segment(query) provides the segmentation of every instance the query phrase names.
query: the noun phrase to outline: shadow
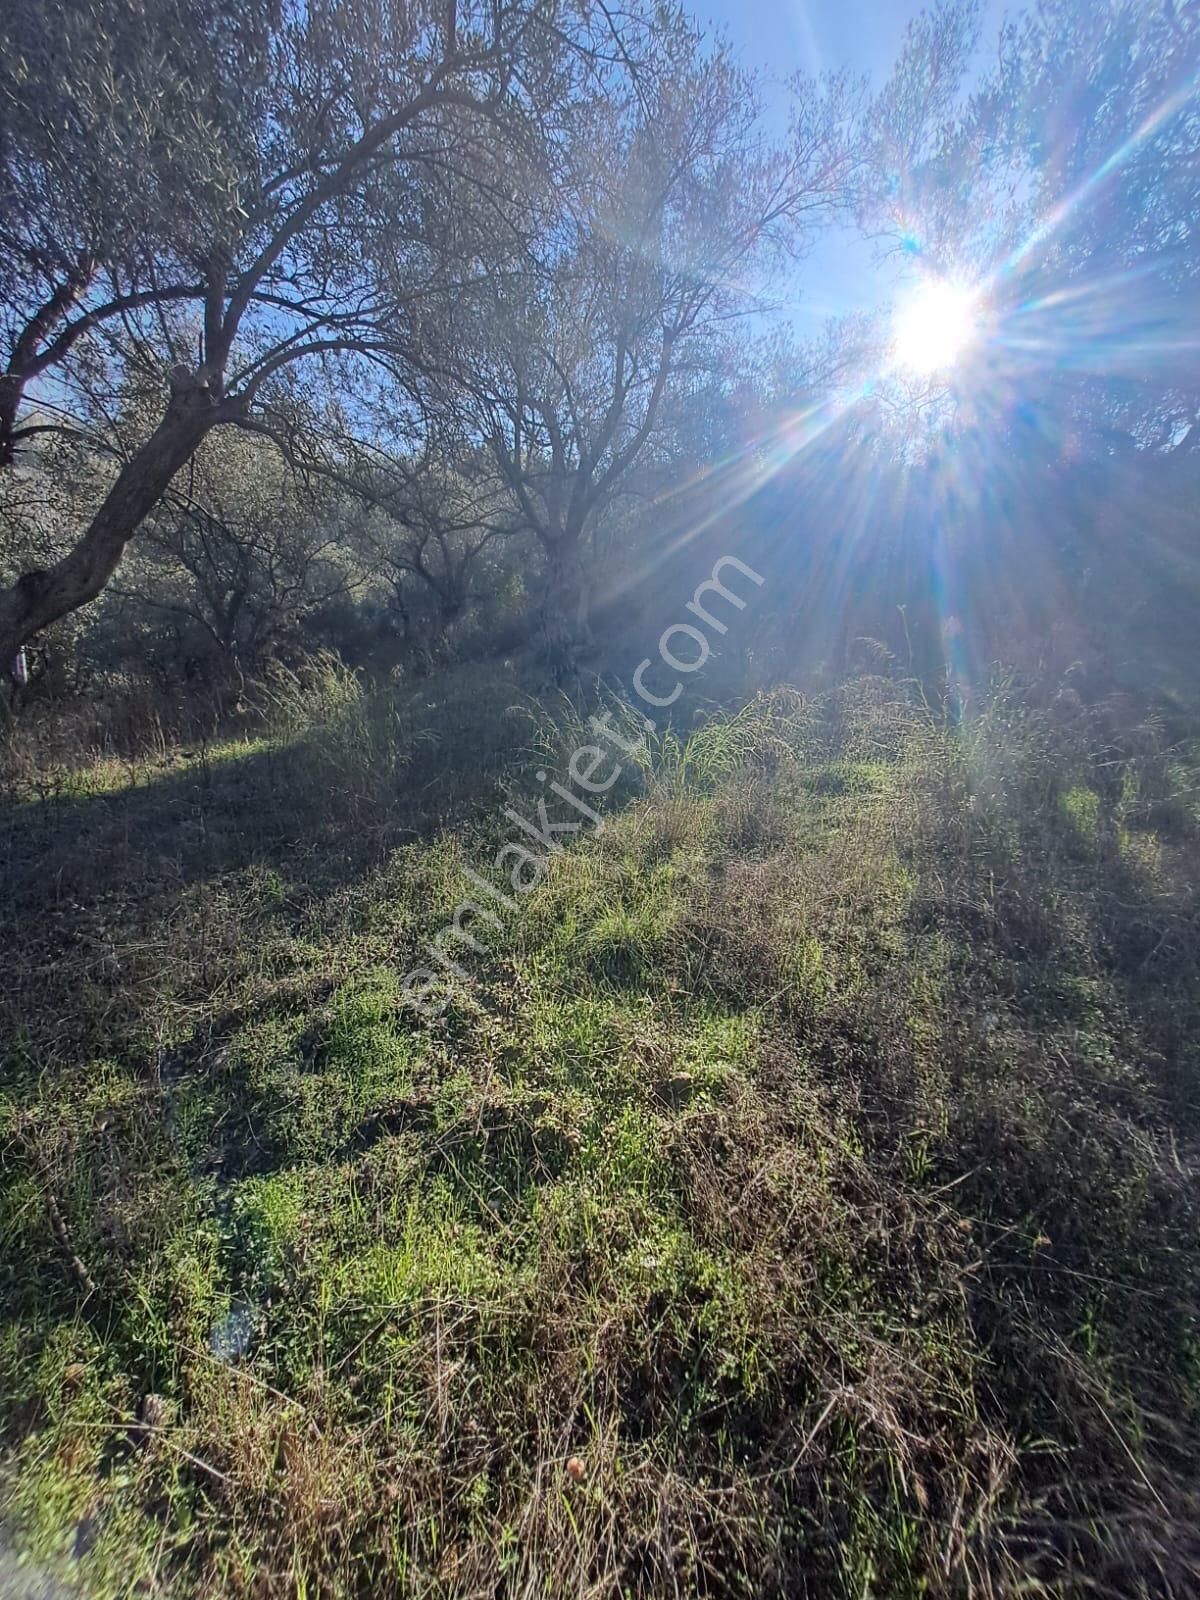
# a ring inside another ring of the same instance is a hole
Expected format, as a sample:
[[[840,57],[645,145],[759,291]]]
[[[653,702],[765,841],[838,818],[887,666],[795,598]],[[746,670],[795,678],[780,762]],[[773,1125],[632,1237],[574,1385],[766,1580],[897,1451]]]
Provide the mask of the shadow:
[[[253,960],[255,941],[310,936],[314,928],[346,912],[357,888],[403,847],[501,815],[506,787],[536,762],[523,684],[495,663],[463,670],[417,692],[379,694],[294,736],[186,753],[182,762],[131,766],[123,786],[55,794],[0,807],[0,930],[6,975],[0,1006],[9,1037],[27,1054],[45,1049],[58,1059],[123,1041],[132,1022],[154,1031],[153,1008],[180,992],[208,1001],[230,970]]]

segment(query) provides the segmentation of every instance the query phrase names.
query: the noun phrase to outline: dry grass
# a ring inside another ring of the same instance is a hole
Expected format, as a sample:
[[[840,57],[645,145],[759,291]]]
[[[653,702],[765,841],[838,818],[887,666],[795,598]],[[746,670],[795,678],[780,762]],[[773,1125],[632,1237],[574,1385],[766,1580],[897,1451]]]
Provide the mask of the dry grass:
[[[563,854],[465,998],[427,1029],[399,1007],[399,976],[463,893],[460,870],[495,848],[497,796],[528,758],[572,743],[572,708],[530,721],[514,685],[466,679],[416,703],[366,702],[342,680],[314,708],[280,688],[273,733],[219,761],[173,763],[158,777],[9,807],[3,851],[11,878],[3,1217],[6,1538],[25,1578],[86,1595],[405,1596],[1185,1596],[1196,1592],[1197,1268],[1195,1064],[1199,842],[1194,753],[1119,706],[1088,708],[1055,690],[1001,684],[961,722],[907,684],[867,679],[817,703],[782,694],[648,750],[603,831]]]

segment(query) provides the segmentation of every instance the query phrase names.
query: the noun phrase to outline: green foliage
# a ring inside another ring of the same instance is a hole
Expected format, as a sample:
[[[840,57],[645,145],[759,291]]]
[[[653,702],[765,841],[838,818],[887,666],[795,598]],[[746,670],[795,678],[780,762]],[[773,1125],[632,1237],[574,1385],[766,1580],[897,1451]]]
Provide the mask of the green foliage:
[[[484,962],[472,993],[429,1028],[400,1003],[406,965],[462,892],[461,870],[494,835],[486,816],[400,844],[379,834],[351,872],[328,858],[350,792],[367,795],[403,761],[459,770],[442,740],[391,751],[357,730],[398,723],[394,703],[332,667],[279,688],[270,759],[354,776],[322,802],[335,832],[315,834],[318,789],[289,779],[274,801],[304,816],[312,867],[259,841],[252,870],[206,854],[207,906],[188,901],[186,844],[159,834],[125,869],[154,887],[107,910],[117,949],[172,947],[158,969],[123,961],[90,978],[94,934],[66,964],[62,1005],[90,1052],[47,1020],[43,971],[28,945],[9,991],[8,1159],[0,1220],[7,1308],[0,1363],[10,1408],[1,1478],[13,1545],[50,1577],[114,1597],[143,1579],[181,1592],[465,1593],[514,1583],[550,1592],[639,1590],[834,1595],[1044,1592],[1069,1596],[1120,1571],[1125,1593],[1151,1595],[1164,1561],[1184,1581],[1193,1492],[1181,1448],[1198,1424],[1196,1214],[1184,1168],[1193,1117],[1187,1054],[1200,996],[1190,925],[1198,835],[1177,802],[1192,766],[1184,749],[1112,752],[1085,709],[1042,711],[1002,680],[967,727],[909,688],[867,680],[821,702],[779,697],[644,748],[633,791],[561,856]],[[169,780],[40,803],[170,812]],[[579,740],[575,712],[536,726],[534,760]],[[255,807],[248,753],[212,771]],[[510,760],[531,759],[527,715],[502,721]],[[438,710],[479,698],[470,675],[433,691]],[[1067,1538],[1071,1564],[1045,1581],[1046,1561]],[[173,876],[148,877],[173,847]]]

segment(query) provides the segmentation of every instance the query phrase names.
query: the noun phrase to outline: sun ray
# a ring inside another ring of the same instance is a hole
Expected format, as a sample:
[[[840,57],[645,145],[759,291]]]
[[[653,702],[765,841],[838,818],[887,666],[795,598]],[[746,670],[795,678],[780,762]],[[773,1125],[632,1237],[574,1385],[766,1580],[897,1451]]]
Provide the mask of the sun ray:
[[[1193,74],[1142,121],[1132,134],[1113,150],[1090,175],[1048,212],[1027,237],[997,268],[993,278],[998,279],[1013,272],[1041,245],[1060,229],[1070,215],[1086,203],[1109,176],[1131,159],[1137,149],[1192,98],[1200,87],[1200,72]]]

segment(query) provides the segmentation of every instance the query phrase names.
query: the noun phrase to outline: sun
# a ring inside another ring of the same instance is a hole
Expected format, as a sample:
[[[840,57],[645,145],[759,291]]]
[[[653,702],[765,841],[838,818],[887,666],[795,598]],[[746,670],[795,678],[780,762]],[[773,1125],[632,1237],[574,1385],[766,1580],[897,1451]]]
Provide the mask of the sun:
[[[896,366],[918,375],[930,375],[950,369],[976,338],[978,305],[974,291],[946,280],[929,279],[922,283],[908,299],[897,308],[893,322],[892,357]]]

